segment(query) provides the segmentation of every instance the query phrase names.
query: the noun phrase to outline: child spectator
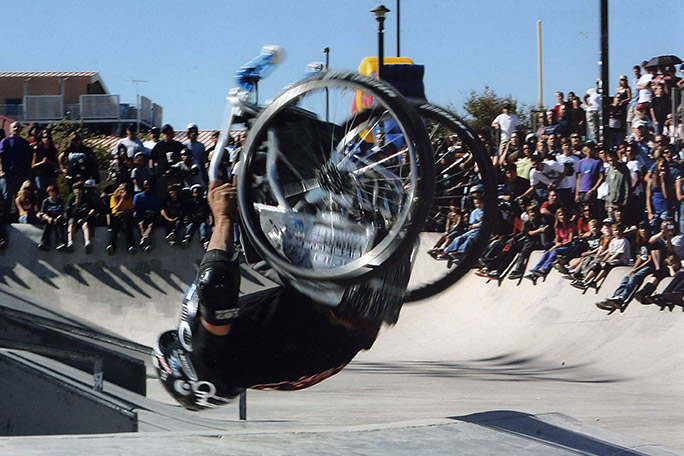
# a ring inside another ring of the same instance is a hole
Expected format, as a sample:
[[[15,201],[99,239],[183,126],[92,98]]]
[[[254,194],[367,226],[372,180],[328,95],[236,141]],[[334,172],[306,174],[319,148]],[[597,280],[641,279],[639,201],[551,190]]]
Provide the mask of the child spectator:
[[[437,240],[432,249],[428,250],[428,253],[432,255],[439,253],[441,248],[445,243],[449,243],[459,232],[463,226],[464,218],[455,203],[452,202],[449,207],[449,211],[446,215],[445,227],[441,237]]]
[[[95,155],[91,148],[87,147],[82,143],[82,139],[78,133],[75,132],[70,135],[69,144],[66,150],[63,151],[59,158],[60,165],[66,170],[66,179],[68,188],[72,188],[73,183],[77,181],[83,182],[89,179],[94,179],[97,183],[99,180],[99,174]]]
[[[132,226],[133,220],[133,200],[126,184],[120,184],[110,198],[110,236],[109,243],[106,248],[108,255],[114,255],[116,248],[116,243],[119,231],[123,231],[126,238],[128,253],[132,255],[136,253],[134,245]]]
[[[545,252],[540,260],[535,267],[531,269],[529,274],[524,277],[532,280],[535,284],[538,277],[545,277],[548,273],[557,255],[567,251],[576,235],[576,227],[569,219],[567,209],[561,208],[556,211],[556,218],[554,227],[555,237],[555,244]]]
[[[184,211],[186,228],[184,237],[182,241],[182,247],[186,248],[194,235],[195,231],[199,230],[200,242],[206,250],[210,232],[210,221],[211,213],[206,199],[204,195],[204,189],[197,184],[191,188],[191,193],[190,197],[186,203]]]
[[[204,188],[206,188],[202,173],[202,169],[200,165],[193,157],[193,152],[186,147],[181,152],[181,161],[173,165],[181,184],[185,187],[191,188],[195,185],[199,185]]]
[[[146,179],[142,185],[143,191],[135,195],[133,202],[134,202],[135,219],[138,223],[140,234],[140,245],[144,252],[149,252],[151,249],[151,232],[157,223],[161,207],[161,203],[159,198],[154,192],[152,188],[152,184],[150,179]]]
[[[176,243],[176,239],[183,236],[185,226],[184,224],[183,209],[179,195],[179,186],[174,184],[175,185],[169,185],[166,196],[163,202],[161,210],[161,214],[165,229],[166,235],[166,240],[170,246],[174,246]]]
[[[465,233],[455,238],[444,250],[443,254],[438,257],[441,258],[447,258],[449,259],[447,267],[451,267],[455,261],[460,261],[465,254],[472,243],[479,233],[481,222],[484,212],[482,209],[482,202],[480,198],[473,198],[473,202],[476,208],[471,211],[469,218],[469,230]]]
[[[152,177],[151,173],[145,162],[146,160],[145,154],[141,152],[137,152],[134,157],[133,164],[134,167],[131,171],[130,178],[133,184],[134,193],[139,193],[143,191],[143,183]]]
[[[39,220],[37,215],[39,210],[37,193],[33,181],[27,180],[22,183],[15,199],[15,204],[19,218],[18,219],[19,223],[26,224],[38,224]]]
[[[573,279],[573,283],[582,281],[589,270],[593,268],[600,263],[602,257],[608,250],[612,236],[611,224],[613,223],[612,219],[605,219],[600,228],[600,237],[597,243],[594,239],[590,244],[592,248],[583,252],[579,255],[578,260],[574,265],[570,264],[570,268],[565,276],[568,279]]]
[[[588,231],[581,233],[578,242],[573,245],[566,253],[557,256],[557,260],[554,266],[560,273],[566,275],[570,274],[567,266],[571,260],[579,257],[583,258],[590,254],[598,252],[601,236],[599,228],[599,224],[596,219],[592,219],[587,223]]]
[[[630,250],[630,244],[623,234],[622,226],[618,223],[614,223],[611,228],[612,230],[612,237],[607,252],[601,257],[600,262],[590,269],[583,281],[579,281],[573,282],[573,286],[581,289],[596,288],[599,281],[603,280],[614,267],[628,264],[631,255]]]
[[[47,189],[48,197],[42,202],[40,214],[40,218],[44,225],[41,241],[38,246],[38,249],[46,251],[50,249],[50,235],[54,232],[56,244],[56,250],[60,251],[65,249],[64,238],[64,205],[58,196],[57,190],[54,185],[50,185]]]
[[[67,242],[67,251],[71,252],[74,248],[74,243],[73,241],[76,230],[80,227],[83,233],[85,252],[88,254],[92,252],[91,232],[90,221],[95,214],[95,209],[91,201],[87,196],[84,190],[84,184],[78,180],[72,187],[72,193],[68,195],[66,203],[66,213],[68,221]]]

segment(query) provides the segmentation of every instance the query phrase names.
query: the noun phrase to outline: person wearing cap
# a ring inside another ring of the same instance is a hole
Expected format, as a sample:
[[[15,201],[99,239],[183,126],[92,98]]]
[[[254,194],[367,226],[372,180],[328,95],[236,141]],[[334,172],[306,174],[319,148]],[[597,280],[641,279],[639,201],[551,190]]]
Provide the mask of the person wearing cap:
[[[195,232],[199,230],[200,242],[206,250],[209,238],[211,222],[211,213],[205,193],[204,188],[196,183],[190,190],[190,197],[187,199],[183,209],[186,229],[181,245],[182,248],[187,248]]]
[[[126,137],[122,138],[116,145],[112,151],[112,155],[117,155],[120,146],[122,145],[126,148],[127,152],[127,156],[132,159],[136,154],[141,152],[144,153],[145,149],[143,144],[137,136],[137,128],[136,124],[132,123],[126,126]]]
[[[153,173],[157,194],[164,194],[168,186],[172,181],[168,172],[172,165],[180,161],[181,153],[184,147],[179,141],[175,140],[175,131],[171,125],[165,124],[161,129],[162,141],[156,144],[151,153],[149,159],[149,166]]]
[[[632,97],[632,92],[631,88],[629,84],[627,75],[624,74],[620,76],[617,89],[616,90],[616,95],[619,99],[622,105],[626,108],[628,107],[631,101]]]
[[[202,172],[202,177],[205,183],[207,181],[206,170],[208,154],[204,144],[197,140],[199,135],[198,126],[194,123],[192,123],[187,126],[187,134],[188,140],[182,144],[191,151],[195,162],[199,165]]]
[[[137,152],[134,158],[133,163],[133,168],[130,173],[130,178],[133,184],[135,194],[143,191],[143,181],[153,178],[149,169],[146,165],[146,158],[145,154],[141,152]]]
[[[646,67],[647,61],[642,62],[642,68],[647,72],[640,76],[635,87],[639,90],[638,103],[641,104],[646,105],[646,109],[649,109],[653,96],[653,81],[657,73],[657,67]]]
[[[586,120],[588,128],[587,131],[587,139],[597,142],[600,138],[600,134],[599,130],[600,126],[600,115],[602,107],[601,98],[602,98],[601,91],[601,79],[596,79],[596,87],[591,88],[584,94],[583,99],[586,112]]]
[[[147,141],[143,142],[143,146],[146,152],[146,156],[148,157],[155,146],[161,141],[160,136],[161,132],[159,127],[154,127],[150,129],[150,136]]]
[[[181,184],[185,187],[189,188],[199,184],[202,188],[206,188],[205,182],[200,164],[193,158],[192,150],[187,147],[181,152],[181,161],[173,165],[174,173]]]

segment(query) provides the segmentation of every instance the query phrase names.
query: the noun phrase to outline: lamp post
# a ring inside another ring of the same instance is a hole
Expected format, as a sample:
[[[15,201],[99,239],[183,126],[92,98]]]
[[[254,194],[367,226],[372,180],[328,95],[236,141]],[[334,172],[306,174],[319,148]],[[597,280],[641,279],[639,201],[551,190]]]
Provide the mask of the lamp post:
[[[385,15],[391,11],[382,4],[378,4],[370,11],[374,14],[378,24],[378,79],[382,79],[382,71],[384,63],[384,25]]]

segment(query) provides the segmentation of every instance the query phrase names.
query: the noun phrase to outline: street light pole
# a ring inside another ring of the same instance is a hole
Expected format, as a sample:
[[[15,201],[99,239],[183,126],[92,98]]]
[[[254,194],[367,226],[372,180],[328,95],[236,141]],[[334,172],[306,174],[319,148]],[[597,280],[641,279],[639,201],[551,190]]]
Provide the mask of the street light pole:
[[[370,11],[374,14],[378,24],[378,79],[382,79],[382,73],[384,62],[384,22],[386,13],[391,11],[382,4],[378,4]]]
[[[600,27],[601,37],[600,67],[601,71],[601,91],[602,109],[601,118],[603,139],[603,143],[606,149],[610,149],[612,145],[610,142],[610,135],[608,114],[609,106],[611,102],[609,90],[609,37],[608,10],[608,0],[601,0],[600,5],[600,11],[601,23]]]

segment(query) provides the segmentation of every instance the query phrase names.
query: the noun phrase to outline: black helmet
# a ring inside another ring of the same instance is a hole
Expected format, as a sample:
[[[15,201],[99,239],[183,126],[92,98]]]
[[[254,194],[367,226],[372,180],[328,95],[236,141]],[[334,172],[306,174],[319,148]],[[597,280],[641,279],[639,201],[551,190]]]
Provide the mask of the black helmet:
[[[232,399],[240,393],[241,388],[232,388],[228,391],[220,391],[216,384],[210,381],[200,379],[193,363],[190,353],[184,350],[177,337],[177,331],[173,330],[162,334],[154,348],[154,355],[153,362],[160,380],[171,396],[187,409],[196,411],[228,404]]]

